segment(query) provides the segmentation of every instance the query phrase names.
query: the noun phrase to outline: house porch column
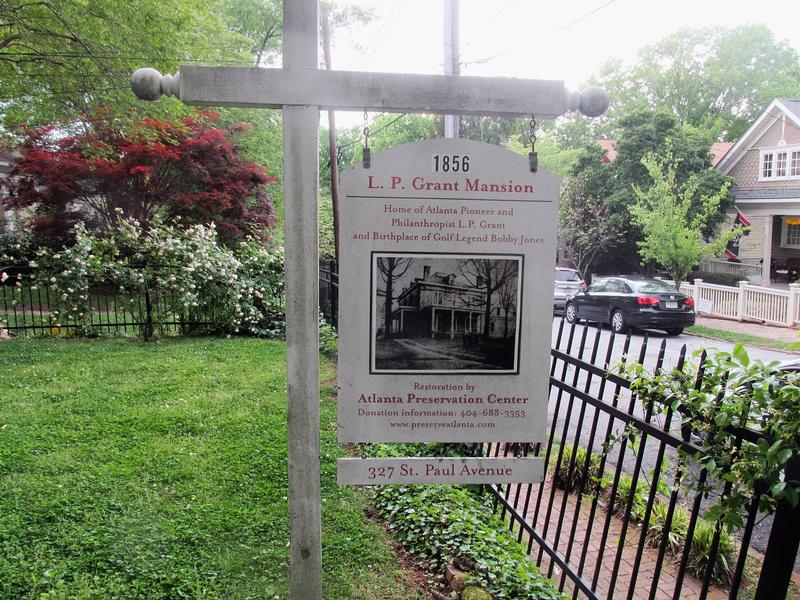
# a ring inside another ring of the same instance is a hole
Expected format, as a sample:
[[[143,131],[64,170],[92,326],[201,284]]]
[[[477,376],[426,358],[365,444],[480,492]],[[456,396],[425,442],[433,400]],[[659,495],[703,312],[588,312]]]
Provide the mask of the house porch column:
[[[770,214],[763,217],[764,221],[763,232],[763,247],[762,278],[762,285],[769,286],[771,283],[771,263],[772,249],[773,227],[773,215]]]

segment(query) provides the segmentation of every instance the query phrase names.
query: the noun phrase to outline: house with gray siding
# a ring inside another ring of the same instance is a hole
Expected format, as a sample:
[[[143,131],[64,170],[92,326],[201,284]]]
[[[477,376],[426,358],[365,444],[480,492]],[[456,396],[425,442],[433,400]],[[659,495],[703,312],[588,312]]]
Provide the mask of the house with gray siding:
[[[740,239],[738,260],[744,265],[740,271],[752,281],[766,286],[776,282],[784,284],[797,277],[800,272],[800,100],[776,98],[716,165],[721,172],[736,179],[736,186],[731,190],[735,198],[735,208],[728,216],[728,227],[732,226],[737,208],[751,223],[751,232]]]

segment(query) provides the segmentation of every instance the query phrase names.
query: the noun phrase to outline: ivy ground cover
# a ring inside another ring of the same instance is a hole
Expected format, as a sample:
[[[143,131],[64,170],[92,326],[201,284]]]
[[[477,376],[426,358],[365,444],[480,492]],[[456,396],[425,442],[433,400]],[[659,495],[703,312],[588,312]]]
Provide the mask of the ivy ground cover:
[[[269,599],[288,598],[289,531],[287,497],[285,368],[284,343],[252,339],[168,339],[148,344],[126,339],[100,340],[20,339],[0,342],[0,599],[181,598]],[[322,402],[323,578],[326,598],[407,599],[422,597],[405,580],[382,529],[364,518],[362,494],[335,484],[335,420],[332,387],[327,387]]]

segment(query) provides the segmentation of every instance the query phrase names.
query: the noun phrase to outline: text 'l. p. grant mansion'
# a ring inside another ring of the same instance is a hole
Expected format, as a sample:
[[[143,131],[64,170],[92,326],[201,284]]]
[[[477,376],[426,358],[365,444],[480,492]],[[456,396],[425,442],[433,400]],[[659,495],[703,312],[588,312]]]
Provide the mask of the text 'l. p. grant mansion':
[[[479,278],[475,287],[455,273],[436,272],[432,274],[430,266],[424,265],[423,276],[415,278],[409,286],[401,291],[392,307],[392,337],[425,337],[441,339],[450,339],[483,335],[486,316],[486,289]],[[499,290],[491,295],[489,315],[489,337],[494,338],[508,338],[514,336],[516,329],[516,293],[504,294]],[[383,323],[383,315],[379,314],[378,322]],[[383,305],[377,310],[384,311]]]

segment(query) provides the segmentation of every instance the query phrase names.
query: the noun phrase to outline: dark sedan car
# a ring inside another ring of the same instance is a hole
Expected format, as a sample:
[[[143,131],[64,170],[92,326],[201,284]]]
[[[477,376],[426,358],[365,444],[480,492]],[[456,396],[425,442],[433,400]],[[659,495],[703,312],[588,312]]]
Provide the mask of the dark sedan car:
[[[680,335],[684,328],[693,325],[695,321],[694,300],[668,284],[658,280],[633,276],[621,276],[605,278],[590,285],[587,289],[576,294],[569,299],[565,308],[565,319],[571,323],[585,320],[610,324],[613,331],[620,333],[626,332],[629,327],[651,328],[665,330],[668,335]]]

